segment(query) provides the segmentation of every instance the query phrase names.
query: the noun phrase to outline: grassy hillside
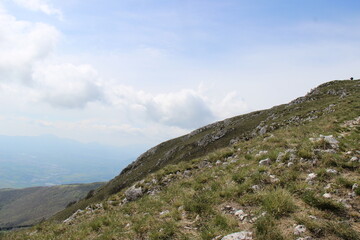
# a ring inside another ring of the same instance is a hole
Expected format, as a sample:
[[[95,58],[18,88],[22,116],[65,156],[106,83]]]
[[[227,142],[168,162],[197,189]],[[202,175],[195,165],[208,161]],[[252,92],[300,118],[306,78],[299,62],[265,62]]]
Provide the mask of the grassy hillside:
[[[73,215],[62,222],[49,221],[27,230],[5,235],[3,239],[221,239],[224,235],[247,230],[250,239],[307,239],[360,239],[360,200],[358,196],[360,192],[360,147],[360,80],[355,81],[335,81],[324,84],[288,104],[236,117],[207,126],[185,136],[165,142],[150,150],[141,156],[118,176],[103,187],[93,196],[59,213],[54,219],[62,220],[66,217]],[[72,214],[77,208],[87,206],[85,210],[79,210]],[[99,200],[101,204],[93,204]]]
[[[63,209],[71,202],[76,201],[86,196],[90,190],[93,190],[105,184],[103,183],[94,183],[90,184],[82,184],[64,185],[49,187],[36,187],[21,189],[0,189],[0,228],[7,228],[30,225],[37,223],[41,220],[48,218],[57,212]]]

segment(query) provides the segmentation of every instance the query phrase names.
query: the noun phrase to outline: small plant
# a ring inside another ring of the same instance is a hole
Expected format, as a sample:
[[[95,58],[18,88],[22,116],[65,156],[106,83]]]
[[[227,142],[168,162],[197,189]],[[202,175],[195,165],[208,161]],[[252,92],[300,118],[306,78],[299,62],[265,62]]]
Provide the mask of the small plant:
[[[198,192],[200,193],[196,193],[192,198],[186,199],[184,204],[184,208],[186,211],[198,214],[206,214],[210,213],[212,209],[211,206],[213,200],[210,196],[210,195],[205,192]]]
[[[306,228],[317,237],[322,237],[324,234],[324,225],[322,221],[317,219],[315,220],[313,220],[308,217],[303,216],[301,217],[295,217],[295,220],[300,224],[305,225]]]
[[[312,148],[309,146],[305,146],[301,148],[298,151],[298,156],[301,158],[307,159],[311,159],[313,156]]]
[[[254,223],[255,227],[256,239],[261,240],[284,240],[284,239],[276,225],[275,219],[270,215],[266,215],[261,217]]]
[[[336,222],[328,222],[327,224],[327,228],[332,232],[342,239],[347,240],[360,240],[360,235],[358,232],[351,228],[351,227],[349,224]]]
[[[265,194],[262,199],[262,203],[263,209],[272,215],[276,218],[278,218],[282,216],[285,216],[292,212],[296,209],[296,207],[289,192],[283,189],[276,189]]]
[[[172,221],[168,221],[163,223],[159,226],[160,228],[155,231],[150,232],[149,237],[150,235],[150,239],[157,240],[168,240],[175,239],[173,238],[176,232],[176,226],[174,222]]]
[[[239,184],[242,184],[245,180],[245,174],[241,172],[238,172],[234,174],[233,173],[232,180]]]
[[[353,185],[353,183],[349,180],[343,177],[338,177],[336,180],[336,181],[338,184],[343,186],[349,189],[351,189]]]
[[[316,194],[312,191],[306,191],[302,196],[303,201],[309,205],[317,208],[321,210],[325,210],[333,212],[339,215],[344,215],[345,211],[345,209],[343,205],[332,200],[321,197],[316,196]]]

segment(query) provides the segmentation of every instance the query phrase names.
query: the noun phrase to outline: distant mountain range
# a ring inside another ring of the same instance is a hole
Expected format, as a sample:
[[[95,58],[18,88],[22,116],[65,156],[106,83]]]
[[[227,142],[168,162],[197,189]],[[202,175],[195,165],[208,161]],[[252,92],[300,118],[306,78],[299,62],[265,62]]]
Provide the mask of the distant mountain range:
[[[49,186],[62,184],[79,183],[86,183],[103,181],[107,181],[117,175],[118,171],[134,160],[137,155],[146,148],[143,146],[136,146],[121,148],[106,146],[94,143],[86,144],[72,140],[59,138],[52,135],[44,135],[42,136],[0,136],[0,188],[13,188],[37,186]]]

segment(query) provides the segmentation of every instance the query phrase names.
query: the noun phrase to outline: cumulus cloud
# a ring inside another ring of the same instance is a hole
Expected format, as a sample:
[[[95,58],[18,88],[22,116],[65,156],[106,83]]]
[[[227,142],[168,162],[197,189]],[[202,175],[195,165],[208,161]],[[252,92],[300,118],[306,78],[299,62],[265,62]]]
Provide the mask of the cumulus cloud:
[[[213,104],[212,109],[215,114],[218,118],[226,118],[235,116],[243,113],[249,110],[249,108],[246,102],[240,97],[236,91],[232,91],[232,92],[226,94],[226,95],[222,100],[218,102]]]
[[[223,97],[218,99],[210,99],[203,93],[199,90],[184,89],[176,92],[157,94],[152,94],[141,91],[137,91],[130,86],[126,86],[116,85],[118,86],[107,87],[106,97],[108,102],[127,114],[128,118],[136,118],[169,126],[174,126],[186,129],[193,129],[223,118],[231,117],[237,114],[243,113],[248,110],[247,104],[234,92],[229,93]]]
[[[69,64],[47,65],[42,64],[35,69],[32,76],[40,92],[42,100],[55,107],[70,108],[83,108],[89,102],[100,100],[102,99],[102,90],[98,79],[98,75],[95,69],[94,69],[89,65],[77,65]]]
[[[61,19],[63,18],[62,12],[58,9],[57,9],[52,6],[45,0],[13,0],[16,4],[32,11],[38,11],[44,13],[48,15],[54,15]]]
[[[111,112],[117,112],[117,121],[109,124],[109,120],[94,124],[90,124],[92,129],[138,133],[147,129],[151,133],[151,126],[157,126],[155,129],[165,128],[171,132],[184,133],[186,129],[193,129],[222,118],[227,117],[234,113],[243,112],[246,106],[235,93],[230,93],[223,98],[209,99],[202,90],[184,89],[168,93],[153,94],[149,92],[137,90],[130,86],[121,85],[117,82],[112,82],[102,79],[94,67],[86,64],[59,63],[49,59],[55,48],[61,33],[54,27],[49,24],[20,21],[0,7],[0,90],[12,101],[20,96],[22,101],[18,100],[21,106],[34,103],[45,102],[54,108],[50,110],[55,112],[59,109],[81,109],[86,107],[89,103],[96,102],[102,103],[101,107],[108,109],[108,116],[114,117]],[[47,14],[58,14],[57,10],[50,7],[45,1],[35,0],[13,0],[18,4],[35,11],[41,11]],[[141,48],[141,55],[146,54],[155,57],[162,56],[162,53],[150,48]],[[37,123],[44,127],[58,127],[40,119]],[[78,125],[90,126],[81,121]],[[6,102],[7,100],[0,97],[0,101]]]
[[[166,124],[166,125],[177,126],[185,128],[190,128],[199,127],[214,120],[214,116],[215,117],[210,109],[209,104],[206,99],[197,92],[193,90],[183,90],[174,93],[160,94],[150,99],[144,104],[147,113],[150,118],[156,121]]]
[[[60,34],[53,26],[42,23],[33,23],[25,21],[20,21],[8,14],[2,9],[0,12],[0,53],[1,51],[0,60],[0,82],[11,82],[15,81],[30,84],[31,82],[31,77],[32,69],[35,63],[47,57],[53,50],[58,40]]]

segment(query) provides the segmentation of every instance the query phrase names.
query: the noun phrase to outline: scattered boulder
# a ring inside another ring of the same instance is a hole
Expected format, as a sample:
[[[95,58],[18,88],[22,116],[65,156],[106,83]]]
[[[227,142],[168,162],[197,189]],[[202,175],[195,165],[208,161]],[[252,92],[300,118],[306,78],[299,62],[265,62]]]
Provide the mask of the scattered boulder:
[[[334,135],[327,135],[329,136],[322,135],[321,134],[319,138],[309,138],[310,141],[315,142],[323,141],[329,145],[328,149],[337,150],[338,150],[339,146],[339,142],[332,136]]]
[[[352,191],[356,191],[354,190],[360,187],[359,186],[357,183],[354,183],[352,187]]]
[[[266,151],[258,151],[260,152],[256,154],[255,157],[259,157],[268,153],[268,151],[264,150]]]
[[[271,161],[270,158],[267,158],[259,161],[259,165],[270,165]]]
[[[252,237],[252,232],[242,231],[243,232],[239,232],[233,233],[222,238],[222,240],[250,240],[254,239]]]
[[[267,126],[263,126],[265,127],[261,127],[261,129],[259,131],[259,135],[264,135],[267,131]]]
[[[339,147],[339,143],[332,135],[326,136],[325,136],[320,135],[321,138],[323,138],[323,140],[329,144],[330,144],[333,149],[338,149]]]
[[[306,227],[303,225],[297,225],[296,227],[295,225],[294,231],[294,235],[300,235],[305,232],[306,232]]]
[[[323,197],[328,199],[332,197],[330,193],[326,193],[322,195],[324,196]]]
[[[351,158],[350,161],[350,162],[354,162],[359,161],[358,157],[355,156]]]
[[[228,214],[234,214],[236,211],[237,210],[233,207],[229,205],[227,205],[223,207],[222,210],[224,212]]]
[[[160,216],[165,215],[170,213],[170,211],[169,210],[165,210],[165,211],[160,212],[159,216],[160,214]]]
[[[310,173],[309,175],[308,173],[308,177],[306,179],[307,182],[314,180],[317,176],[318,175],[314,173]]]
[[[185,170],[183,174],[184,177],[188,177],[191,176],[191,171],[189,170]]]
[[[237,210],[234,214],[235,216],[239,218],[240,221],[244,221],[245,219],[248,215],[249,214],[247,214],[242,210]]]
[[[271,184],[272,183],[276,183],[280,181],[275,175],[269,175],[270,179]]]
[[[131,187],[125,191],[125,197],[127,201],[133,201],[139,198],[143,195],[143,192],[141,187],[137,188],[134,186]]]
[[[333,169],[327,169],[326,172],[330,174],[337,174],[338,173],[337,170]]]
[[[285,153],[281,152],[280,152],[277,157],[276,162],[281,162],[283,159],[285,155]]]

